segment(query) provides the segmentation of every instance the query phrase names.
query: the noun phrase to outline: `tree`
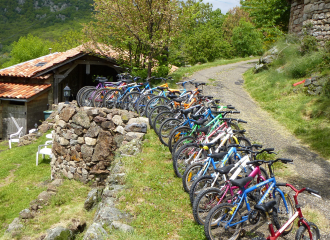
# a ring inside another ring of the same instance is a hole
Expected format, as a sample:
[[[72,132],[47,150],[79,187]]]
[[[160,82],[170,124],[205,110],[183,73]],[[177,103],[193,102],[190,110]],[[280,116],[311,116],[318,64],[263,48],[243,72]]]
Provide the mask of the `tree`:
[[[83,37],[84,37],[81,31],[76,31],[70,30],[72,31],[69,31],[60,37],[60,39],[54,42],[52,46],[54,52],[56,51],[61,52],[66,51],[70,49],[74,48],[82,44],[84,41]]]
[[[142,63],[148,60],[148,76],[151,77],[151,70],[153,61],[157,55],[162,54],[172,39],[179,31],[178,21],[179,13],[179,8],[176,0],[108,0],[104,1],[100,0],[95,0],[94,6],[95,10],[94,17],[95,20],[85,26],[85,31],[92,41],[94,47],[100,48],[100,45],[96,44],[98,42],[111,46],[123,52],[128,52],[131,68],[134,60],[136,65],[140,65],[142,58]]]
[[[51,45],[51,42],[37,37],[30,34],[28,35],[20,38],[17,42],[13,42],[12,45],[12,49],[10,53],[11,58],[10,61],[3,64],[3,67],[7,67],[16,64],[23,62],[46,55],[49,53],[49,49]]]

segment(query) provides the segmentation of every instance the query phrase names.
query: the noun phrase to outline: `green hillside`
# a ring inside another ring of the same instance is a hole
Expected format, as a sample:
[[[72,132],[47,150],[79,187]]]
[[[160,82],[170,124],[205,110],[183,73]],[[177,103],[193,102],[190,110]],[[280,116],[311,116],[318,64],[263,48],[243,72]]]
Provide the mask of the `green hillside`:
[[[39,37],[52,40],[57,38],[65,32],[69,30],[76,30],[81,28],[81,23],[89,21],[93,7],[93,0],[85,0],[83,1],[73,0],[0,0],[0,52],[8,52],[7,48],[13,41],[17,41],[22,36],[24,36],[30,33]]]

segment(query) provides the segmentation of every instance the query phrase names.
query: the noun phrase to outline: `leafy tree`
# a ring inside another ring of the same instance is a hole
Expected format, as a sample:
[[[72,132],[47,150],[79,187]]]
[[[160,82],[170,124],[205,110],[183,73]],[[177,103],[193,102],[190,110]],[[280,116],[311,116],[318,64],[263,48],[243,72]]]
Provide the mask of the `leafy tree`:
[[[3,67],[11,66],[12,65],[27,61],[41,56],[46,55],[49,53],[49,49],[51,45],[51,42],[37,37],[30,34],[29,35],[22,37],[16,42],[15,41],[12,45],[12,49],[10,53],[11,58],[10,61],[3,64]]]
[[[87,34],[94,43],[94,47],[99,46],[95,43],[100,42],[120,50],[128,52],[130,64],[135,60],[135,65],[141,65],[140,59],[142,59],[142,64],[147,62],[148,68],[148,76],[151,77],[151,70],[155,57],[163,52],[169,44],[172,39],[179,31],[178,21],[179,9],[177,2],[173,0],[111,0],[105,1],[99,0],[95,0],[94,6],[95,10],[94,17],[94,21],[84,27]]]
[[[62,52],[76,47],[80,45],[84,42],[84,37],[82,32],[80,31],[75,31],[71,30],[60,37],[60,39],[54,42],[52,46],[54,52],[55,51]]]
[[[254,27],[252,23],[241,20],[238,26],[233,29],[232,40],[233,45],[238,55],[244,57],[251,55],[258,55],[262,53],[262,36],[260,32]]]

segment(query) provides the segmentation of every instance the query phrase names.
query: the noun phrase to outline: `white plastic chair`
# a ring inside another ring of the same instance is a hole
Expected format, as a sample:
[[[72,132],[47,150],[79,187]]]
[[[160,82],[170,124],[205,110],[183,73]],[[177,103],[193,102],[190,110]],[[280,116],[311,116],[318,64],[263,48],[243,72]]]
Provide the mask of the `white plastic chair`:
[[[18,132],[11,134],[10,133],[9,140],[9,147],[11,150],[11,144],[12,142],[16,142],[18,143],[20,138],[23,133],[23,131],[22,133],[23,127],[20,127],[18,131]]]
[[[52,147],[52,141],[50,140],[48,141],[46,141],[45,144],[41,145],[38,146],[38,152],[36,154],[36,166],[38,166],[38,160],[39,154],[42,154],[43,160],[45,157],[45,155],[51,156],[49,157],[52,158],[52,148],[47,147],[50,146]]]

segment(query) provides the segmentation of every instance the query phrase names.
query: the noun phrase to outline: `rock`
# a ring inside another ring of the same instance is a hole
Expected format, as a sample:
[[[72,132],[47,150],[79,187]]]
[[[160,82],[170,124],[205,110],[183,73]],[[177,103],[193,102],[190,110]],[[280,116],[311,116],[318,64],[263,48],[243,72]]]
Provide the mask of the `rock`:
[[[134,138],[132,137],[127,134],[125,135],[116,135],[114,138],[115,144],[116,142],[117,147],[120,147],[124,141],[128,142],[132,140]]]
[[[100,193],[101,191],[95,188],[93,189],[89,192],[87,197],[84,203],[84,208],[88,211],[92,209],[97,203],[98,201],[98,196],[99,198],[101,194]]]
[[[64,137],[60,137],[59,140],[60,145],[65,146],[70,144],[70,142],[66,139]]]
[[[18,218],[16,218],[11,222],[13,223],[10,223],[6,231],[6,232],[11,233],[16,232],[23,228],[23,224],[20,222],[20,218],[16,217]]]
[[[44,133],[48,131],[49,130],[49,126],[48,123],[44,123],[38,127],[38,128],[41,133]]]
[[[93,117],[98,115],[99,113],[99,109],[98,108],[94,108],[87,111],[87,113],[88,116],[93,116]]]
[[[83,144],[84,142],[84,138],[82,137],[78,137],[78,142],[79,144]]]
[[[117,126],[115,130],[114,131],[114,132],[118,132],[122,134],[125,134],[126,132],[122,126]]]
[[[89,128],[90,127],[90,123],[89,118],[85,111],[81,110],[73,116],[72,121],[72,122],[85,128]],[[78,135],[80,134],[75,133]]]
[[[311,78],[307,78],[309,79],[305,79],[304,87],[306,87],[310,85],[312,83]]]
[[[60,145],[60,144],[55,141],[54,140],[52,150],[56,152],[61,156],[67,155],[66,154],[66,149]]]
[[[49,201],[54,194],[55,193],[51,192],[44,191],[40,193],[37,198],[38,202],[41,202],[39,203],[44,204]]]
[[[71,231],[68,229],[61,226],[58,226],[52,229],[47,230],[47,236],[43,239],[46,240],[66,240],[73,239],[73,235]]]
[[[98,136],[100,129],[101,128],[94,123],[96,122],[92,122],[91,126],[86,133],[85,136],[86,137],[94,138]]]
[[[115,123],[114,125],[113,121],[104,121],[106,122],[102,122],[101,125],[102,128],[107,129],[111,128],[111,129],[115,127]]]
[[[126,224],[122,223],[118,221],[113,221],[111,225],[113,227],[116,229],[117,229],[123,232],[130,232],[130,233],[134,232],[134,228]]]
[[[147,125],[147,129],[150,129],[149,120],[149,119],[144,117],[141,117],[137,118],[132,118],[128,121],[127,125],[135,123],[142,124],[140,123],[145,123]]]
[[[93,151],[94,151],[93,147],[89,146],[85,144],[83,146],[82,144],[81,151],[82,155],[84,160],[87,162],[89,162],[91,159],[93,155]]]
[[[259,62],[260,60],[260,63],[267,64],[268,65],[272,63],[275,57],[272,55],[269,55],[265,56],[261,58],[260,58]]]
[[[143,123],[134,123],[126,125],[124,129],[126,130],[124,131],[131,132],[139,132],[146,133],[147,131],[147,124]]]
[[[96,143],[96,139],[95,138],[85,137],[85,142],[87,145],[94,146]]]
[[[34,216],[31,212],[30,209],[26,209],[22,210],[19,214],[20,218],[23,219],[30,219],[34,218]]]
[[[75,109],[72,107],[68,107],[64,108],[61,112],[60,111],[59,118],[66,122],[68,122],[74,114],[75,113]]]
[[[66,122],[62,120],[59,120],[57,123],[57,125],[61,127],[61,128],[65,128],[66,124]]]
[[[123,123],[121,116],[117,115],[114,115],[112,119],[112,120],[114,123],[115,124],[118,126],[122,125]]]
[[[74,235],[75,235],[84,231],[86,227],[86,221],[84,220],[77,219],[73,219],[72,218],[71,223],[69,228],[73,234]]]
[[[94,218],[94,222],[99,223],[103,226],[104,225],[111,225],[113,221],[117,221],[125,219],[129,218],[128,217],[128,215],[124,213],[121,212],[121,211],[114,207],[102,207],[104,208],[100,208],[99,210],[96,214]]]
[[[97,223],[94,222],[87,230],[84,236],[83,240],[106,240],[108,236],[107,232],[103,229],[101,224]]]
[[[258,73],[262,71],[263,70],[267,70],[268,69],[267,65],[263,64],[258,64],[258,62],[255,66],[255,73]]]
[[[144,133],[132,132],[128,132],[127,135],[128,136],[132,137],[133,139],[137,139],[143,141],[145,136],[145,135]]]
[[[130,156],[135,155],[141,152],[142,148],[142,144],[140,140],[136,139],[131,140],[133,141],[126,143],[128,144],[122,144],[120,148],[118,150],[121,155],[126,156]]]
[[[99,122],[105,122],[107,119],[103,117],[97,116],[96,117],[95,116],[93,120],[98,123]]]
[[[323,87],[322,86],[318,86],[317,88],[316,86],[314,93],[315,91],[315,95],[318,95],[322,93],[323,89]]]
[[[99,134],[92,159],[92,161],[112,160],[112,159],[114,155],[113,151],[114,151],[116,147],[115,144],[114,140],[112,136],[109,132],[101,130]]]
[[[50,185],[58,187],[59,186],[63,184],[63,179],[56,179],[50,183]]]

